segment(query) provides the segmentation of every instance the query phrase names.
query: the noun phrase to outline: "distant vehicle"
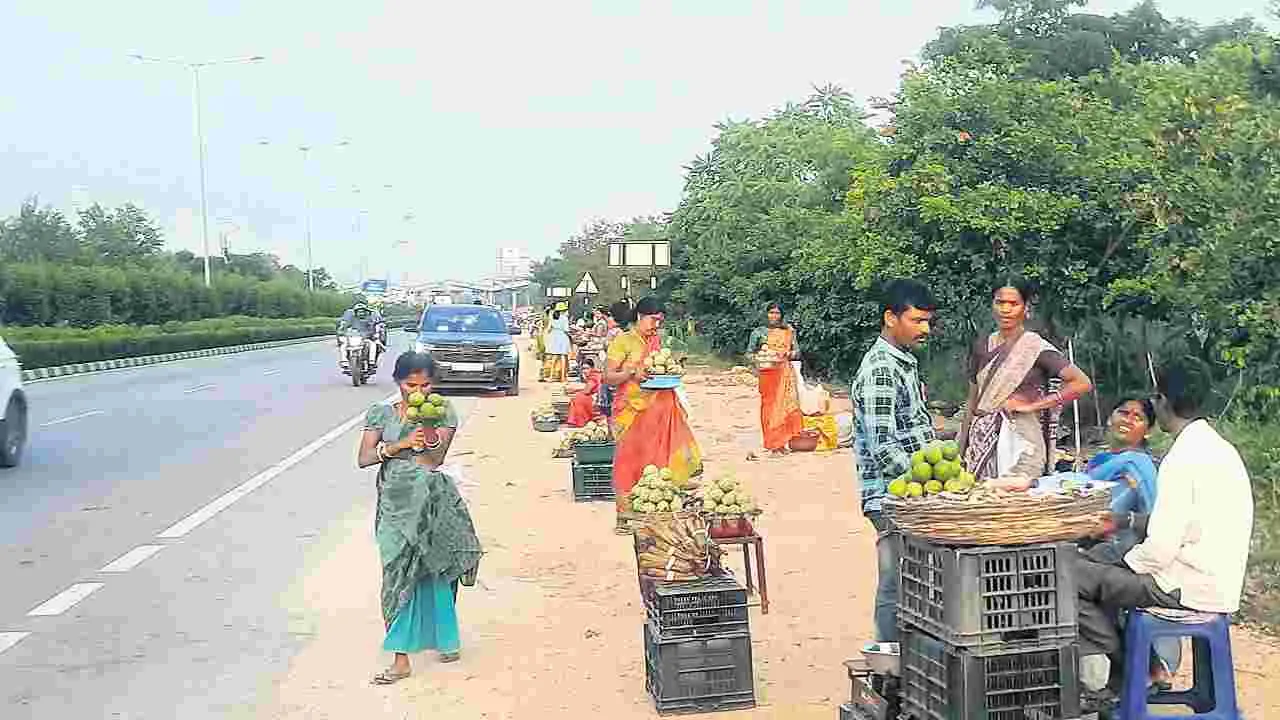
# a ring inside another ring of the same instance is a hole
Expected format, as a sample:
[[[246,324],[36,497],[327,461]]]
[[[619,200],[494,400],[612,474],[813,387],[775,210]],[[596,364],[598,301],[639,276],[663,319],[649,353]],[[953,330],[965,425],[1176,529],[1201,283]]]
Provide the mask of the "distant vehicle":
[[[507,326],[510,335],[521,335],[523,331],[520,323],[515,317],[513,313],[509,311],[502,311],[501,315]]]
[[[431,354],[437,369],[435,385],[443,389],[485,389],[500,390],[511,396],[519,395],[519,352],[511,337],[506,321],[497,309],[475,305],[436,304],[427,308],[418,327],[415,351]]]
[[[16,355],[0,337],[0,467],[13,467],[19,464],[27,439],[28,417],[28,406],[22,386],[22,375],[21,366]]]
[[[448,295],[437,295],[432,297],[431,302],[432,305],[452,305],[452,297]]]

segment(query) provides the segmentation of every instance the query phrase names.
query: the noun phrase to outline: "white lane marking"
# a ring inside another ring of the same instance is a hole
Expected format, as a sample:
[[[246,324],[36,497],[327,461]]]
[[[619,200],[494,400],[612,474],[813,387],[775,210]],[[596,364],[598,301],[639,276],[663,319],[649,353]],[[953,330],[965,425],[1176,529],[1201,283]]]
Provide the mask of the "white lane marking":
[[[278,373],[281,371],[278,369],[269,369],[262,374],[265,376],[270,376]]]
[[[163,545],[140,545],[100,569],[100,573],[122,573],[127,572],[163,549]]]
[[[0,632],[0,654],[14,646],[30,634],[29,632]]]
[[[54,616],[62,614],[102,587],[105,583],[77,583],[72,585],[66,590],[41,604],[27,613],[28,616]]]
[[[212,384],[204,384],[183,390],[184,394],[190,394],[206,390],[212,389],[216,386]]]
[[[103,410],[94,410],[67,417],[46,422],[40,425],[40,427],[49,427],[66,423],[85,418],[104,414]]]
[[[157,537],[164,539],[181,538],[223,510],[300,462],[334,440],[362,423],[367,414],[362,412],[336,427],[271,467],[224,494],[162,532]],[[397,393],[384,399],[383,403],[399,396]]]

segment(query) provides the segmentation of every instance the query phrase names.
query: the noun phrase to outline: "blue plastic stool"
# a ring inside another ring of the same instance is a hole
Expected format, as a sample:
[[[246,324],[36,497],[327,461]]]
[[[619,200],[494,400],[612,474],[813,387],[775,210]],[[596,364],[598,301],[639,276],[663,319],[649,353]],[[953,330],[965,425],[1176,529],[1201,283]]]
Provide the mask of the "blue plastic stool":
[[[1208,622],[1188,623],[1167,620],[1137,608],[1129,614],[1126,630],[1123,690],[1120,699],[1120,720],[1189,720],[1241,720],[1237,704],[1228,616],[1218,615]],[[1162,637],[1192,638],[1193,686],[1189,690],[1148,695],[1149,665],[1153,641]],[[1189,715],[1150,714],[1147,705],[1180,705],[1190,707],[1194,713]]]

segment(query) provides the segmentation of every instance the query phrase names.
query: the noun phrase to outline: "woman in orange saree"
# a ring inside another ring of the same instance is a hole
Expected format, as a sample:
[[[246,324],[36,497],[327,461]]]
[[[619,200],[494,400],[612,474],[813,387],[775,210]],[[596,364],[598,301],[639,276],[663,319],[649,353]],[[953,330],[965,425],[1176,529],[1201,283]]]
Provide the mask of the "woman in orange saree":
[[[648,297],[639,301],[632,312],[633,327],[613,339],[608,346],[605,382],[616,388],[612,414],[612,422],[616,445],[613,469],[613,478],[617,500],[617,532],[629,532],[624,517],[626,497],[639,480],[647,465],[671,469],[673,482],[679,485],[702,472],[701,451],[690,429],[684,408],[674,390],[646,390],[640,386],[647,378],[644,368],[644,357],[660,349],[659,329],[663,319],[663,308],[655,298]]]
[[[781,306],[775,303],[767,307],[767,325],[753,330],[749,342],[749,351],[752,355],[767,348],[779,360],[770,367],[761,367],[758,372],[761,401],[760,418],[765,449],[775,456],[785,454],[789,441],[803,430],[804,419],[800,407],[796,376],[790,361],[799,359],[800,351],[794,328],[784,322]]]

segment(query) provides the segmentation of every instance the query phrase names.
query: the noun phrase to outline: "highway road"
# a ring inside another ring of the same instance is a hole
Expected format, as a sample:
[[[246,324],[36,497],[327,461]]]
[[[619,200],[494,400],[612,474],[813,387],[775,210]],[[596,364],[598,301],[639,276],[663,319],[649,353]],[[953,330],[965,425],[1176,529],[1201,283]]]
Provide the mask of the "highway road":
[[[23,464],[0,475],[0,718],[30,718],[199,718],[250,717],[255,700],[309,636],[308,623],[283,601],[299,573],[335,542],[340,519],[373,491],[374,473],[354,469],[354,451],[360,420],[369,405],[395,392],[389,376],[394,353],[408,346],[408,335],[392,334],[393,349],[372,385],[355,389],[337,369],[334,345],[322,342],[30,384],[31,443]],[[464,422],[477,403],[500,403],[502,399],[454,398]]]

